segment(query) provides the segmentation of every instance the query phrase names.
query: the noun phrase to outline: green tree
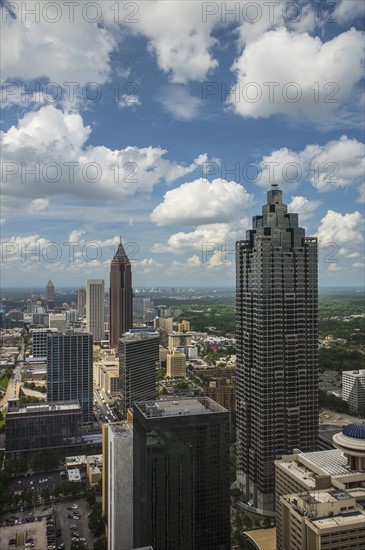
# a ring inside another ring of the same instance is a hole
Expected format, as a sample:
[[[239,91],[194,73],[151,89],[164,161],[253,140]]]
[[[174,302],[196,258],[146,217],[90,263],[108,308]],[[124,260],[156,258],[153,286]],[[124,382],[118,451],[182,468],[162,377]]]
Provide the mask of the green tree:
[[[96,502],[93,506],[90,514],[88,523],[90,531],[94,536],[98,536],[102,534],[103,529],[105,521],[102,515],[102,506],[101,502]]]
[[[70,550],[87,550],[88,548],[85,542],[81,541],[72,541],[71,545]]]
[[[245,515],[243,519],[243,522],[245,526],[248,530],[252,528],[253,524],[252,520],[250,516]]]
[[[94,542],[94,550],[107,550],[107,539],[106,537],[102,537],[100,538]]]
[[[50,491],[48,487],[44,487],[46,488],[43,488],[41,494],[43,499],[45,503],[48,503],[50,500]]]
[[[96,501],[96,496],[94,488],[91,488],[91,487],[86,490],[86,500],[90,506],[91,507],[93,507]]]
[[[45,471],[52,470],[57,468],[59,463],[59,457],[57,452],[53,449],[40,449],[33,457],[31,463],[32,469],[36,471]]]
[[[242,515],[237,512],[236,513],[232,521],[232,524],[235,529],[235,530],[239,531],[243,529],[244,522],[243,521]]]
[[[266,528],[270,528],[271,526],[271,518],[267,517],[265,517],[263,521],[263,527]]]

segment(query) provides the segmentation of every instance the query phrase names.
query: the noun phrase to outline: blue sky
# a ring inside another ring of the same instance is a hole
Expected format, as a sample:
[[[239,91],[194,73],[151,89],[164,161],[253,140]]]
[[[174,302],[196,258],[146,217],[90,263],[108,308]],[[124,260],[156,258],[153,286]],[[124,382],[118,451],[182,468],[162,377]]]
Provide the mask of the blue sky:
[[[267,189],[275,182],[281,186],[290,211],[297,212],[308,236],[319,236],[319,281],[322,286],[363,285],[364,148],[363,35],[364,4],[357,0],[341,0],[334,3],[302,2],[202,2],[198,1],[92,2],[80,0],[76,3],[2,2],[2,153],[1,196],[2,286],[42,286],[51,278],[56,286],[84,285],[87,278],[109,278],[109,263],[120,234],[133,263],[133,286],[234,286],[234,244],[251,225],[251,216],[260,213]]]

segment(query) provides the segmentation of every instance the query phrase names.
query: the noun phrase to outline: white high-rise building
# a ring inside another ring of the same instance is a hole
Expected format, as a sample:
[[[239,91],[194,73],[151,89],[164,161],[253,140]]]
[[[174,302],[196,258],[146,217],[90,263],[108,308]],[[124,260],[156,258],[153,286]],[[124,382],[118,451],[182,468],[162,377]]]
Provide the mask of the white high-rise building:
[[[105,467],[103,469],[103,490],[102,494],[103,514],[107,517],[108,545],[108,550],[128,550],[133,548],[133,424],[129,421],[103,425],[103,458]]]
[[[104,280],[98,279],[87,280],[86,293],[86,318],[87,330],[93,335],[94,341],[99,341],[103,340],[105,336],[104,325],[104,299],[105,293],[104,284]]]
[[[350,410],[357,413],[365,414],[365,369],[360,370],[344,371],[342,373],[342,399],[347,402]]]

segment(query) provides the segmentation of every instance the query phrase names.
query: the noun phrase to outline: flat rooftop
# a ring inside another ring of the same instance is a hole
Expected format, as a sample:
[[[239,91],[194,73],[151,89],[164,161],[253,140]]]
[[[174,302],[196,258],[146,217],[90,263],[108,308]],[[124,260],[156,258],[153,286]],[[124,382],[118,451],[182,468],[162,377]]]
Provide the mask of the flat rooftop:
[[[80,403],[76,402],[61,402],[59,403],[43,403],[27,405],[23,407],[21,407],[16,411],[8,411],[7,415],[11,416],[16,415],[21,415],[33,413],[46,413],[58,411],[81,411]]]
[[[159,337],[159,332],[158,332],[153,329],[151,329],[151,330],[139,332],[130,332],[124,333],[120,339],[134,341],[143,340],[147,340],[147,339]]]
[[[200,397],[202,398],[178,399],[143,402],[137,403],[135,404],[144,415],[146,418],[155,417],[161,417],[182,416],[208,414],[226,412],[228,411],[211,399],[206,397]]]
[[[303,465],[299,465],[297,461],[292,460],[290,461],[280,462],[280,466],[289,472],[303,483],[309,488],[315,488],[315,478],[310,476],[309,475],[310,471],[305,467]]]
[[[313,525],[320,529],[334,528],[334,527],[358,524],[359,527],[363,527],[365,523],[365,516],[364,512],[360,511],[354,511],[347,514],[339,514],[334,516],[315,519],[309,520]]]
[[[127,422],[119,422],[115,423],[112,423],[108,424],[108,428],[113,432],[114,436],[119,437],[125,437],[133,434],[133,426],[131,423]]]

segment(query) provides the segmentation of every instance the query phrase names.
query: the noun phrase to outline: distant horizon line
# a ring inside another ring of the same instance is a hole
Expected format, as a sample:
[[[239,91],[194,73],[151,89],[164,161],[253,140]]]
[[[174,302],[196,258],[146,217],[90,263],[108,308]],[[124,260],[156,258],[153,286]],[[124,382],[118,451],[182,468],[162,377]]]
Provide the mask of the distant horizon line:
[[[137,286],[131,288],[136,289],[152,288],[167,289],[175,288],[178,289],[204,289],[227,290],[235,290],[234,286],[224,287],[226,286],[178,286],[180,285],[172,286],[153,286],[148,287],[143,286],[141,287]],[[43,290],[47,287],[46,286],[4,286],[0,289],[0,293],[5,290]],[[338,285],[321,285],[317,288],[322,289],[328,288],[335,289],[362,289],[365,293],[365,289],[359,285],[340,286]],[[55,288],[62,289],[75,289],[86,288],[82,286],[73,285],[71,286],[60,286]]]

